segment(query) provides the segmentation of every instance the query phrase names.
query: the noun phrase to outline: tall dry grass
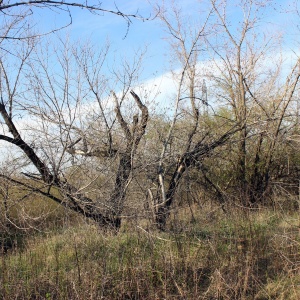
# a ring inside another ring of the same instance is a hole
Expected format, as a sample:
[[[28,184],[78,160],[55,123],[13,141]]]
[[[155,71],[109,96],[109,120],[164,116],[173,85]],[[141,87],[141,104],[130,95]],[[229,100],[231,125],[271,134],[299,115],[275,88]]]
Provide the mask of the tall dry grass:
[[[261,299],[300,299],[300,240],[299,231],[300,219],[297,213],[264,208],[251,211],[230,207],[225,213],[210,206],[193,207],[193,219],[189,213],[191,208],[175,210],[170,222],[170,230],[164,233],[148,228],[146,223],[135,225],[127,221],[118,235],[103,232],[94,225],[82,222],[25,237],[21,248],[17,244],[0,257],[0,299]]]

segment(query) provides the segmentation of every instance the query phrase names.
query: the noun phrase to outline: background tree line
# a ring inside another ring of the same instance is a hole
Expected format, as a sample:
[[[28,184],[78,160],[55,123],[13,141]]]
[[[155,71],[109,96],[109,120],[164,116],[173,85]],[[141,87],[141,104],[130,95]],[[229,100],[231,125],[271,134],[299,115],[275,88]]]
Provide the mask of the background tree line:
[[[284,36],[270,28],[264,29],[263,14],[268,2],[240,1],[237,6],[230,6],[223,1],[212,0],[195,25],[175,6],[161,6],[154,13],[166,30],[171,60],[176,63],[171,66],[176,87],[171,98],[167,100],[171,108],[163,115],[151,109],[156,97],[148,97],[139,80],[145,52],[140,52],[133,61],[126,61],[120,66],[112,66],[109,74],[102,69],[110,49],[109,43],[102,46],[83,43],[71,44],[67,39],[52,34],[50,40],[31,31],[24,24],[29,14],[9,15],[8,21],[3,23],[2,32],[0,87],[1,140],[12,146],[11,151],[3,156],[1,171],[3,207],[2,212],[4,221],[18,226],[12,216],[23,207],[24,199],[36,195],[40,196],[40,202],[47,198],[96,222],[102,227],[119,230],[123,218],[149,218],[160,230],[165,230],[170,213],[179,205],[189,205],[193,202],[202,202],[204,194],[225,210],[228,203],[245,207],[252,207],[274,202],[279,191],[298,194],[299,180],[298,150],[299,122],[298,99],[300,68],[296,45],[288,55],[283,46]],[[232,23],[229,10],[234,8],[239,11],[240,19]],[[113,12],[129,21],[137,15],[125,15],[117,10]],[[2,7],[2,13],[14,8],[17,4]],[[97,10],[102,8],[86,5],[86,9]],[[19,197],[14,196],[17,188],[21,192]],[[54,5],[73,5],[59,2]],[[53,2],[44,1],[47,7]],[[15,35],[21,29],[23,35]]]

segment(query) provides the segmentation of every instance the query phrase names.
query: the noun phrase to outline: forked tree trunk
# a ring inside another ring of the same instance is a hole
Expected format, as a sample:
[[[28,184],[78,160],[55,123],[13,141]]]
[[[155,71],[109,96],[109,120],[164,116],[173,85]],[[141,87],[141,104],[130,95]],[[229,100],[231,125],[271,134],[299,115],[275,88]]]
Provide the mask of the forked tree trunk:
[[[11,118],[8,114],[6,109],[4,103],[0,103],[0,113],[4,121],[13,137],[4,135],[0,135],[0,139],[15,145],[21,149],[27,157],[37,169],[41,178],[34,177],[34,179],[38,179],[47,184],[42,188],[37,188],[23,182],[1,175],[4,178],[49,198],[62,205],[98,223],[101,227],[112,228],[117,231],[121,225],[121,218],[127,187],[130,181],[130,176],[132,168],[132,161],[137,147],[145,131],[148,119],[148,111],[147,106],[143,105],[139,97],[132,90],[131,93],[142,113],[141,122],[134,116],[134,123],[131,130],[128,125],[124,120],[121,113],[118,101],[116,97],[116,112],[117,118],[125,134],[127,145],[125,152],[119,154],[120,158],[119,165],[116,175],[115,185],[110,198],[109,202],[111,209],[109,213],[102,213],[94,201],[81,193],[73,186],[66,181],[59,178],[56,174],[52,174],[48,167],[39,157],[33,148],[26,143],[21,137]],[[60,192],[60,196],[56,196],[53,190]]]
[[[235,133],[241,129],[237,126],[228,131],[220,137],[214,141],[208,144],[204,144],[201,142],[196,143],[194,147],[188,152],[183,153],[181,157],[178,161],[176,168],[173,174],[167,189],[166,194],[166,201],[159,203],[156,213],[156,224],[158,228],[163,231],[166,230],[167,221],[169,217],[172,205],[175,199],[176,192],[182,178],[184,174],[187,169],[194,166],[202,159],[206,156],[210,155],[212,151],[216,148],[221,146],[225,144],[228,139]]]

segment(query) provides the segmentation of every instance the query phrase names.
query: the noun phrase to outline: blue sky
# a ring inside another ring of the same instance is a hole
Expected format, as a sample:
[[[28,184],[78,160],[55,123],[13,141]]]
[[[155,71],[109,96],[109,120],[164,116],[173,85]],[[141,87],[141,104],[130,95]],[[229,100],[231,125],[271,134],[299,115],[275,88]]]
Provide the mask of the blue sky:
[[[73,24],[59,34],[63,35],[68,34],[74,41],[79,40],[81,41],[90,39],[96,45],[102,46],[108,39],[111,45],[112,56],[110,57],[116,61],[121,57],[127,56],[130,61],[137,51],[147,48],[147,52],[143,64],[144,68],[142,78],[145,79],[157,76],[169,70],[168,62],[168,46],[164,38],[167,34],[158,20],[146,21],[137,20],[133,19],[128,32],[126,21],[120,17],[110,14],[105,14],[101,16],[92,14],[82,9],[72,9],[72,14]],[[293,37],[293,26],[296,28],[295,20],[291,19],[291,14],[285,14],[285,11],[293,9],[295,0],[267,1],[273,3],[273,7],[266,10],[262,21],[265,27],[269,27],[272,30],[283,30],[289,26],[291,38]],[[131,14],[140,14],[146,18],[154,16],[153,7],[148,0],[125,0],[109,1],[102,1],[103,8],[111,9],[115,9],[115,5],[123,12]],[[36,11],[35,19],[38,29],[47,31],[65,24],[69,21],[67,13],[63,12],[55,13],[46,9]],[[182,0],[176,2],[178,7],[181,7],[184,14],[190,19],[195,21],[203,16],[199,10],[205,9],[205,1],[202,1],[202,7],[197,0]],[[233,25],[238,22],[239,16],[238,9],[233,6],[230,12]],[[164,2],[167,7],[172,1],[168,0]],[[158,4],[162,5],[162,1]]]
[[[118,16],[110,14],[98,15],[94,15],[82,9],[72,9],[72,25],[68,27],[59,33],[62,37],[66,34],[70,36],[72,40],[77,41],[91,40],[93,44],[103,46],[108,40],[111,45],[111,59],[116,60],[125,56],[130,60],[137,51],[144,51],[147,47],[147,53],[144,62],[144,78],[156,76],[156,72],[162,73],[165,66],[163,62],[164,49],[166,44],[163,40],[164,33],[156,20],[147,21],[143,21],[133,18],[128,30],[126,20]],[[39,30],[49,31],[49,29],[58,28],[68,23],[69,19],[66,12],[54,13],[45,9],[37,11],[35,18]],[[116,1],[118,8],[123,12],[131,14],[138,13],[147,18],[153,18],[154,14],[153,7],[149,4],[147,0],[134,0],[126,1],[126,6],[123,1]],[[103,8],[114,9],[113,1],[103,1]]]
[[[112,67],[116,67],[122,59],[126,58],[131,62],[138,51],[143,51],[147,49],[143,61],[142,70],[140,78],[141,82],[157,78],[161,83],[162,79],[162,75],[169,72],[171,67],[170,62],[169,47],[166,38],[168,34],[158,19],[144,21],[137,19],[132,19],[128,32],[126,20],[118,16],[112,14],[106,13],[102,15],[95,15],[83,9],[71,8],[72,18],[72,25],[58,32],[61,37],[69,36],[73,42],[91,40],[95,46],[101,48],[108,41],[111,43],[110,54],[107,61],[107,72]],[[262,29],[271,31],[284,31],[288,28],[289,34],[285,34],[286,41],[285,46],[287,50],[293,47],[292,39],[298,39],[299,31],[298,26],[300,18],[296,19],[291,18],[292,14],[286,13],[294,9],[297,0],[266,0],[264,1],[274,6],[265,9],[264,15],[261,21]],[[155,15],[153,8],[156,2],[161,6],[170,7],[172,0],[159,1],[153,0],[104,0],[102,3],[102,8],[114,10],[116,5],[122,12],[130,14],[138,14],[146,18],[152,19]],[[53,11],[49,9],[35,9],[32,19],[37,31],[43,32],[47,32],[65,25],[69,22],[68,12],[59,10]],[[209,0],[174,0],[176,7],[180,7],[187,21],[195,24],[206,16]],[[233,5],[234,2],[239,4],[244,1],[232,0],[227,1],[230,6],[228,12],[233,28],[237,27],[238,23],[242,17],[238,6]],[[55,34],[47,36],[55,44]]]
[[[126,21],[120,17],[108,13],[100,16],[92,14],[82,9],[71,9],[72,14],[73,24],[67,28],[57,33],[62,37],[69,35],[74,42],[79,41],[91,40],[94,45],[101,47],[105,44],[108,38],[111,45],[111,51],[110,60],[107,61],[107,65],[113,64],[117,64],[122,58],[127,57],[129,61],[133,59],[136,51],[147,49],[146,55],[143,61],[143,70],[140,80],[153,89],[166,88],[172,93],[176,93],[176,87],[167,75],[170,70],[168,50],[168,44],[164,38],[168,35],[159,20],[145,21],[137,20],[133,19],[128,32]],[[271,32],[288,30],[289,34],[285,34],[286,41],[285,46],[288,51],[293,47],[295,39],[299,41],[299,31],[300,17],[296,18],[292,18],[288,12],[293,9],[297,0],[273,0],[271,1],[265,0],[273,3],[273,7],[266,10],[262,21],[263,27]],[[54,12],[48,9],[39,9],[34,11],[33,21],[37,30],[43,32],[47,32],[64,25],[66,25],[69,21],[67,12]],[[109,9],[114,9],[114,2],[124,13],[134,14],[138,13],[146,18],[150,18],[154,16],[153,8],[148,0],[117,0],[113,1],[109,0],[102,0],[103,7]],[[196,22],[203,17],[206,7],[205,2],[210,0],[202,0],[202,6],[198,6],[199,1],[195,0],[176,0],[176,5],[181,7],[183,13],[188,21]],[[232,6],[229,12],[233,27],[236,27],[241,16],[238,12],[237,7]],[[173,1],[168,0],[164,1],[157,1],[160,5],[164,2],[167,6]],[[49,39],[55,41],[55,35],[48,35]],[[234,0],[228,0],[231,5]],[[161,101],[162,97],[158,101]]]
[[[111,14],[95,15],[83,9],[71,9],[72,17],[72,25],[58,33],[61,37],[68,36],[75,42],[80,41],[91,40],[93,44],[101,48],[108,40],[111,45],[110,52],[106,64],[108,73],[126,57],[130,62],[135,56],[137,51],[143,51],[147,49],[142,65],[142,71],[139,79],[140,83],[144,82],[146,87],[153,90],[154,96],[160,89],[161,95],[155,99],[160,103],[173,96],[177,89],[171,79],[170,72],[170,56],[168,52],[169,47],[166,38],[168,34],[158,19],[151,20],[156,15],[153,9],[156,1],[161,7],[170,7],[172,0],[159,1],[153,0],[117,0],[113,1],[105,0],[101,2],[103,8],[114,10],[116,5],[120,11],[130,14],[138,14],[150,20],[146,21],[133,18],[128,31],[126,20],[118,16]],[[273,5],[265,8],[261,21],[262,29],[271,32],[289,30],[289,36],[286,35],[286,48],[291,47],[291,39],[298,37],[294,33],[300,34],[295,23],[300,21],[292,18],[288,12],[294,9],[295,0],[265,0],[265,2]],[[52,11],[48,9],[40,9],[35,11],[34,18],[36,27],[39,31],[46,32],[65,25],[69,22],[68,13],[61,11]],[[209,0],[174,0],[176,7],[180,8],[187,22],[196,24],[204,19],[207,14]],[[228,0],[228,15],[234,31],[243,17],[239,5],[243,1],[233,0]],[[55,36],[49,35],[50,39],[55,41]]]
[[[169,46],[165,38],[169,36],[162,24],[158,19],[151,20],[156,15],[152,8],[158,3],[169,12],[172,0],[157,1],[153,0],[103,0],[102,8],[115,10],[117,6],[120,11],[130,14],[138,14],[150,20],[146,21],[133,18],[128,31],[126,20],[118,16],[108,13],[97,15],[91,13],[83,9],[71,8],[72,21],[71,25],[55,34],[51,34],[46,37],[55,44],[55,35],[58,34],[62,39],[67,36],[76,43],[90,40],[95,46],[101,48],[108,40],[111,45],[109,55],[103,72],[110,72],[112,68],[117,68],[121,63],[122,59],[126,58],[129,62],[133,60],[137,52],[147,49],[142,64],[142,68],[139,82],[144,83],[149,89],[153,89],[153,95],[161,88],[161,97],[157,97],[157,101],[162,101],[166,92],[173,95],[176,91],[176,85],[172,84],[169,72],[171,68],[176,69],[176,60],[172,67],[170,61]],[[284,46],[288,52],[293,46],[292,39],[298,38],[299,32],[298,26],[300,18],[296,19],[291,18],[291,13],[285,13],[294,9],[296,0],[263,0],[273,6],[265,8],[263,17],[261,20],[262,30],[273,32],[289,30],[289,35],[285,34],[286,41]],[[35,9],[32,19],[37,31],[46,32],[59,28],[68,24],[69,20],[68,12],[59,10],[53,10],[47,9]],[[187,23],[196,24],[203,21],[207,14],[209,0],[174,0],[176,7],[181,9]],[[245,0],[227,0],[228,6],[228,15],[234,32],[242,18],[239,4]]]

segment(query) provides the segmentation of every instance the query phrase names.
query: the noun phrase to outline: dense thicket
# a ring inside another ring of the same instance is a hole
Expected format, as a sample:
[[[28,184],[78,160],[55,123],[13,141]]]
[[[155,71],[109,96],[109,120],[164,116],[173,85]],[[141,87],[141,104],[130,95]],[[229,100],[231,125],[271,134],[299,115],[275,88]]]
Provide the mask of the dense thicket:
[[[199,202],[208,197],[223,207],[228,203],[247,208],[272,203],[275,194],[285,193],[298,194],[299,156],[297,149],[299,132],[298,92],[300,72],[299,57],[283,48],[284,36],[264,31],[263,12],[269,4],[243,1],[235,8],[238,24],[231,24],[230,8],[222,1],[211,0],[209,9],[196,22],[189,22],[175,5],[161,9],[156,13],[168,35],[169,53],[176,61],[173,71],[175,87],[171,97],[165,100],[170,109],[163,116],[159,111],[162,104],[156,103],[156,112],[151,109],[156,99],[147,97],[146,91],[139,87],[138,79],[144,53],[136,57],[135,62],[126,62],[108,75],[103,68],[110,50],[109,44],[102,47],[85,44],[72,45],[64,39],[59,39],[55,47],[50,42],[45,48],[45,40],[31,34],[20,19],[10,16],[6,36],[20,25],[25,37],[11,40],[1,51],[1,101],[0,105],[1,123],[1,142],[11,146],[11,151],[3,156],[1,172],[2,219],[9,224],[17,225],[16,210],[18,215],[26,211],[23,200],[37,194],[98,223],[101,227],[119,229],[123,218],[150,219],[160,230],[165,230],[171,211],[178,206]],[[7,47],[14,47],[19,54],[12,56]]]

